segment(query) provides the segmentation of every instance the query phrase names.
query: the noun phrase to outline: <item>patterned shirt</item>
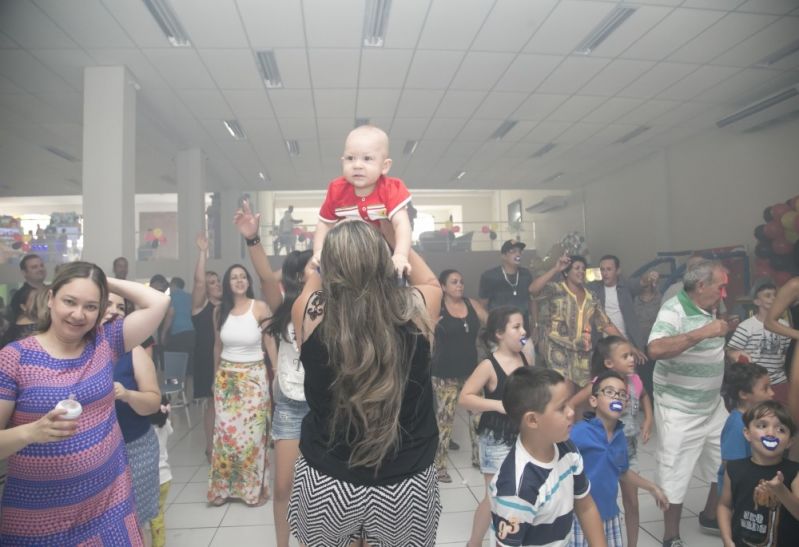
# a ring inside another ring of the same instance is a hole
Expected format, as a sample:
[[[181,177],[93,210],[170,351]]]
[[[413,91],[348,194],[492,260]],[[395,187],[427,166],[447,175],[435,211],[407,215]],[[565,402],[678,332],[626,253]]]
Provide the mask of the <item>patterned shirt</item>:
[[[728,349],[742,350],[749,355],[753,363],[759,364],[767,369],[772,384],[781,384],[787,381],[784,368],[785,354],[790,343],[790,338],[775,333],[765,329],[763,322],[754,315],[739,324],[728,343]],[[788,326],[784,320],[779,320],[783,325]]]
[[[582,305],[578,304],[577,296],[570,290],[565,282],[548,283],[545,287],[541,299],[545,302],[546,334],[549,342],[573,351],[588,352],[592,351],[592,336],[595,331],[602,331],[611,323],[604,311],[599,301],[594,298],[589,290],[585,289],[585,296]]]
[[[686,413],[709,415],[715,410],[720,400],[720,390],[724,373],[724,337],[706,338],[675,357],[656,361],[653,380],[655,400],[660,405]],[[703,327],[714,320],[713,315],[697,306],[684,290],[664,302],[650,333],[649,343],[659,339],[687,333]]]

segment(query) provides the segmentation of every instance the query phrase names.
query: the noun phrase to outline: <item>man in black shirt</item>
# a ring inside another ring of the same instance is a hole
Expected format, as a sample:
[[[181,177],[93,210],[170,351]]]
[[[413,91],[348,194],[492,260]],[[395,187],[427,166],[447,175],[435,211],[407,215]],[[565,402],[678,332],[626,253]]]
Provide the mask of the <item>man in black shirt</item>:
[[[530,309],[530,287],[533,281],[533,276],[529,270],[519,265],[521,261],[522,253],[526,245],[519,241],[512,239],[504,242],[501,248],[501,265],[486,271],[481,275],[478,298],[481,304],[489,311],[500,306],[509,305],[517,307],[523,313],[525,324],[525,330],[530,333],[529,323]]]

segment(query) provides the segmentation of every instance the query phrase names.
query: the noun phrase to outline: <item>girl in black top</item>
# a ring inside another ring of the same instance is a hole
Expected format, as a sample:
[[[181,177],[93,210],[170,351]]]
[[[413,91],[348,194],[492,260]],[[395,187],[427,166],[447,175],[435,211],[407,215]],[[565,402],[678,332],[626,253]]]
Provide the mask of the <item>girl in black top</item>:
[[[467,545],[480,546],[490,524],[491,512],[488,486],[516,439],[518,425],[509,420],[501,402],[507,378],[515,369],[535,363],[531,343],[527,341],[522,312],[513,306],[503,306],[490,311],[483,335],[485,345],[497,347],[494,353],[480,363],[464,384],[459,401],[465,409],[482,413],[478,429],[480,440],[480,462],[486,485],[486,495],[475,511],[471,537]]]
[[[321,276],[310,264],[305,271],[305,285],[291,312],[305,373],[305,394],[310,410],[303,422],[288,519],[293,534],[305,545],[349,545],[352,541],[371,544],[433,546],[441,507],[433,462],[438,441],[430,372],[430,345],[433,334],[433,319],[440,314],[441,290],[434,274],[418,255],[410,251],[410,287],[398,286],[389,248],[379,232],[363,221],[341,222],[327,234],[320,262]],[[394,243],[391,223],[381,222],[388,244]]]
[[[437,420],[439,432],[439,443],[436,455],[436,465],[439,482],[453,482],[447,470],[447,455],[450,444],[456,403],[465,380],[472,372],[477,363],[477,336],[481,324],[485,324],[487,313],[480,303],[475,300],[464,297],[464,283],[462,275],[457,270],[449,269],[441,272],[439,276],[439,282],[443,290],[444,297],[441,308],[441,313],[436,327],[433,360],[433,386],[435,391],[437,404]],[[473,453],[477,450],[476,435],[472,435]]]

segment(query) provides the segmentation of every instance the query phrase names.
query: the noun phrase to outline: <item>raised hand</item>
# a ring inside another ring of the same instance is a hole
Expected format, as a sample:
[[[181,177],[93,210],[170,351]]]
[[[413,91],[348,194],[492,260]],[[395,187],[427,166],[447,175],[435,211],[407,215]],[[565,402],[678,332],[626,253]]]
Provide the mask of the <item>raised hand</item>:
[[[562,272],[568,268],[571,263],[571,258],[565,253],[559,257],[555,265],[555,267],[558,272]]]
[[[236,226],[243,237],[250,239],[254,238],[258,233],[260,222],[260,214],[253,214],[248,201],[244,200],[240,209],[238,209],[234,215],[233,221]]]
[[[207,253],[209,246],[208,238],[205,233],[199,233],[196,238],[195,243],[199,250],[203,253]]]

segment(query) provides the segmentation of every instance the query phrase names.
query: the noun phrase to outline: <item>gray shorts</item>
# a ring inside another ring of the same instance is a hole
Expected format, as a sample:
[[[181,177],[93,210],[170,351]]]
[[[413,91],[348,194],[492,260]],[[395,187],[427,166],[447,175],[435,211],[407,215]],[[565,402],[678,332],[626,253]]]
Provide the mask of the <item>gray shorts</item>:
[[[302,422],[305,416],[309,411],[309,407],[306,401],[300,401],[288,398],[280,389],[279,384],[276,378],[273,385],[273,394],[275,406],[272,418],[272,427],[271,438],[276,441],[279,440],[298,440],[300,436]]]
[[[500,440],[496,440],[492,433],[481,433],[479,436],[479,447],[480,469],[483,474],[496,474],[510,451],[512,445],[509,445]]]

